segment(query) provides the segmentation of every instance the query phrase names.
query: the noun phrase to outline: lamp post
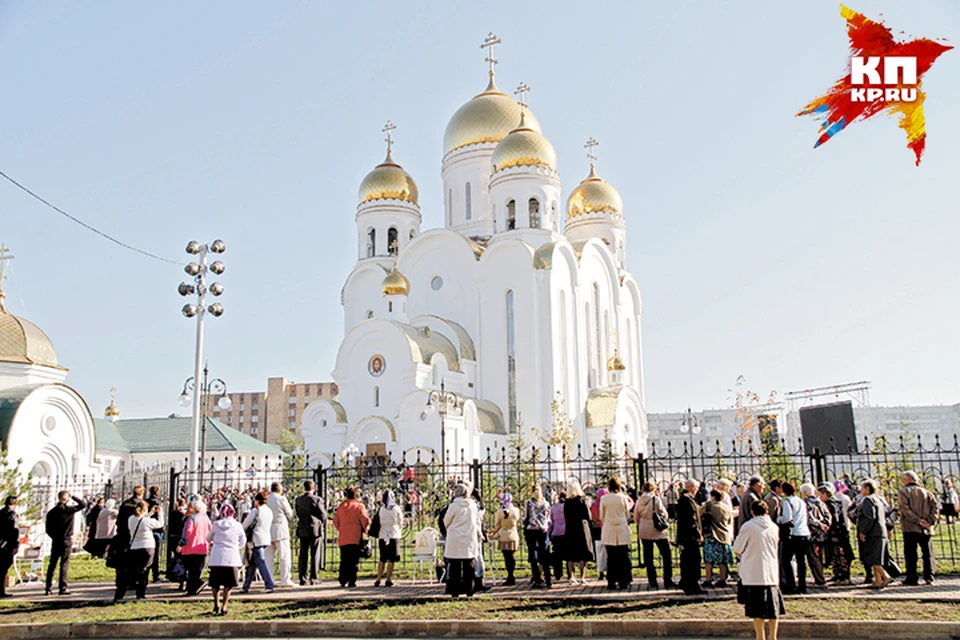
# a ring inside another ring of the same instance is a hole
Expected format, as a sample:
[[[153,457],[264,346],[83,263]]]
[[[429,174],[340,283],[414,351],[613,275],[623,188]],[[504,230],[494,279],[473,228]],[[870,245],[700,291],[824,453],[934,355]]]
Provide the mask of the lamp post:
[[[686,414],[681,418],[680,433],[689,433],[690,447],[690,473],[693,474],[694,458],[694,435],[701,434],[701,427],[696,416],[694,416],[690,407],[688,407]]]
[[[200,380],[203,355],[203,318],[208,312],[216,318],[224,313],[223,305],[218,302],[206,306],[206,296],[208,292],[215,297],[220,296],[224,290],[223,285],[217,281],[207,286],[208,273],[219,275],[225,271],[225,265],[219,260],[207,265],[208,253],[222,254],[226,248],[225,243],[218,239],[209,245],[202,245],[196,241],[190,241],[186,247],[186,253],[197,257],[197,261],[192,261],[185,266],[185,272],[193,278],[194,284],[183,282],[178,286],[178,292],[184,297],[196,295],[196,303],[186,303],[180,311],[186,318],[197,318],[194,371],[194,380]],[[200,416],[200,394],[193,393],[193,421],[189,465],[196,470],[198,459],[201,421]],[[191,491],[196,492],[196,480],[191,485]]]
[[[207,428],[206,419],[209,408],[209,403],[213,397],[217,397],[217,404],[221,410],[228,411],[232,405],[232,401],[227,395],[227,385],[222,379],[216,378],[212,380],[208,379],[209,372],[206,363],[203,369],[203,376],[199,391],[196,387],[196,379],[192,377],[186,379],[180,399],[180,404],[186,408],[192,401],[196,406],[198,397],[204,400],[201,415],[199,466],[199,489],[203,489],[204,469],[204,462],[206,451],[206,434]]]
[[[441,474],[445,485],[447,481],[446,470],[445,418],[448,412],[462,410],[462,403],[460,397],[456,394],[452,392],[446,392],[445,387],[445,382],[441,379],[440,390],[432,390],[428,391],[427,411],[431,413],[435,410],[439,410],[441,433]]]

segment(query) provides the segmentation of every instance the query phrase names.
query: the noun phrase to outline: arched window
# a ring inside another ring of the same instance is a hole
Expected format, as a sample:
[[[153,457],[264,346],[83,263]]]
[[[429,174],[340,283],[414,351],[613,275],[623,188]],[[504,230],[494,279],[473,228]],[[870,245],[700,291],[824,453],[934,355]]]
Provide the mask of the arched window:
[[[597,385],[599,386],[603,368],[603,363],[601,333],[600,293],[598,284],[595,281],[593,285],[594,309],[594,321],[595,334],[594,338],[595,344],[597,380]]]
[[[506,342],[507,358],[508,400],[509,427],[508,432],[513,434],[516,430],[517,416],[517,400],[515,334],[514,299],[514,293],[511,289],[506,294],[506,322],[507,338]]]
[[[530,228],[537,229],[541,228],[540,203],[536,198],[530,198],[528,202],[528,209],[530,224]]]
[[[511,199],[507,204],[507,211],[506,230],[512,230],[516,228],[516,205],[515,201]]]
[[[566,302],[565,290],[561,290],[559,294],[558,307],[560,344],[562,375],[562,392],[565,397],[569,397],[568,358],[568,348]]]
[[[396,227],[391,227],[388,231],[388,251],[389,255],[396,256],[398,252],[398,233]]]
[[[376,230],[372,228],[368,232],[367,257],[374,257],[376,254]]]
[[[448,190],[447,207],[447,222],[448,226],[453,226],[453,196],[452,189]]]
[[[413,240],[415,236],[415,231],[413,230],[412,229],[409,233],[409,240]]]
[[[597,386],[597,377],[595,367],[595,359],[594,355],[595,347],[592,336],[592,317],[590,303],[584,304],[584,318],[586,350],[587,372],[587,387],[590,388]]]
[[[375,386],[374,389],[374,406],[379,408],[380,404],[380,391],[379,386]]]
[[[388,303],[388,312],[391,313],[393,312],[393,303],[394,302],[390,301]]]
[[[471,220],[472,216],[472,194],[471,185],[468,181],[465,186],[465,214],[466,220]]]

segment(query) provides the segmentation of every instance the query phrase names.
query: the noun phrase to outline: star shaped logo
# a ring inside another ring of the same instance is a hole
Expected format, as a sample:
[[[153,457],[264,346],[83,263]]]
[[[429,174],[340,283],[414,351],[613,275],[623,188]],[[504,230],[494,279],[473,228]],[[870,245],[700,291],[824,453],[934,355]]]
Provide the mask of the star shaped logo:
[[[814,146],[819,147],[853,122],[868,119],[882,113],[899,116],[898,126],[906,133],[907,147],[913,151],[918,167],[925,147],[926,135],[923,105],[926,95],[921,89],[922,77],[943,53],[954,48],[925,38],[896,42],[889,28],[841,4],[841,15],[846,21],[852,54],[846,75],[835,83],[827,92],[804,107],[796,116],[812,115],[821,119],[820,135]]]

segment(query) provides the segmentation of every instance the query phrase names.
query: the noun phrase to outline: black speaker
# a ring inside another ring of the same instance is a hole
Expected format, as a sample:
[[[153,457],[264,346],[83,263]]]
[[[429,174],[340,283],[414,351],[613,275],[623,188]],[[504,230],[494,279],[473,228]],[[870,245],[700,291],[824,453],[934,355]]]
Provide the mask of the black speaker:
[[[817,447],[824,453],[830,452],[834,446],[838,451],[846,451],[848,446],[856,447],[856,435],[852,402],[842,402],[801,408],[799,412],[802,432],[802,437],[805,453],[812,454]]]

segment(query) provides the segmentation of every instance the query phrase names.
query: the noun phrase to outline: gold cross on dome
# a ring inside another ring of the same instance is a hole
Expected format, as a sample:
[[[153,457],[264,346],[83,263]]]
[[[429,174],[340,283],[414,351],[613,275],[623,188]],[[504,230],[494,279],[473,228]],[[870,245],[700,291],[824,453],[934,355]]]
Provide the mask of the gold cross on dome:
[[[526,105],[525,100],[525,94],[531,91],[531,88],[525,83],[521,81],[513,95],[519,95],[519,101],[521,108],[521,113],[524,113]]]
[[[116,397],[117,389],[114,385],[114,387],[111,387],[110,391],[111,401],[112,404],[115,403]]]
[[[385,141],[387,144],[387,148],[388,154],[392,149],[393,140],[392,137],[392,131],[398,128],[389,119],[382,130],[386,135]]]
[[[6,272],[7,263],[15,258],[10,252],[8,247],[4,244],[0,244],[0,313],[5,313],[6,311],[3,302],[5,295],[3,289],[4,281],[7,279]]]
[[[584,148],[588,150],[587,152],[587,156],[590,161],[591,166],[594,165],[597,159],[595,148],[601,144],[591,136],[588,140],[584,145]]]
[[[485,60],[490,65],[489,74],[492,78],[495,74],[494,66],[499,63],[494,57],[494,46],[502,43],[502,39],[497,36],[492,32],[490,32],[484,41],[480,46],[481,50],[488,47],[489,51]]]

